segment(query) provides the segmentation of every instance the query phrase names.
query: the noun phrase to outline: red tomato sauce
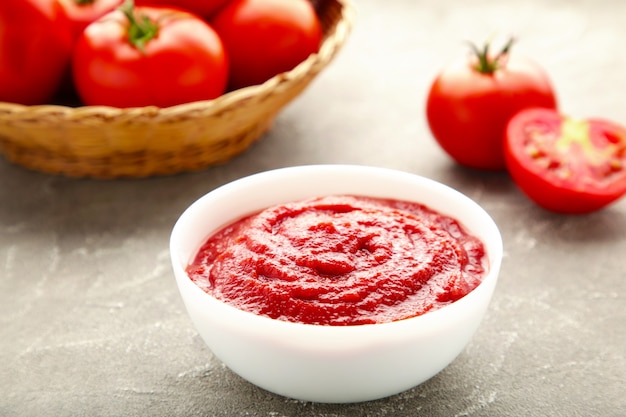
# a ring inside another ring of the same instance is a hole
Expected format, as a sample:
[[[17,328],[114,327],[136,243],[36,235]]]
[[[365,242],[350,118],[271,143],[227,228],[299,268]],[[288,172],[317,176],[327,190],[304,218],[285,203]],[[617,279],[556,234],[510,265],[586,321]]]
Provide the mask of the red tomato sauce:
[[[417,203],[403,201],[349,196],[328,196],[271,207],[227,226],[208,238],[186,270],[192,281],[210,295],[242,310],[284,321],[323,325],[356,325],[391,322],[417,316],[454,302],[472,291],[482,280],[488,269],[488,261],[483,244],[478,238],[468,234],[458,221]]]

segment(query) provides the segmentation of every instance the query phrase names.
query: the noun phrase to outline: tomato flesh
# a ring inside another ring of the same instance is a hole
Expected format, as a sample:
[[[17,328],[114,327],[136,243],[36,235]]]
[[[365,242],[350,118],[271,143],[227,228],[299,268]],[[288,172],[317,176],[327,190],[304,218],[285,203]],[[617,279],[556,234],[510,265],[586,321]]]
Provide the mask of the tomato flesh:
[[[556,110],[542,109],[529,109],[520,112],[508,123],[506,136],[505,151],[507,166],[513,179],[525,194],[542,207],[555,212],[575,214],[589,213],[600,209],[622,197],[626,192],[626,128],[608,120],[596,119],[578,120],[559,114]]]

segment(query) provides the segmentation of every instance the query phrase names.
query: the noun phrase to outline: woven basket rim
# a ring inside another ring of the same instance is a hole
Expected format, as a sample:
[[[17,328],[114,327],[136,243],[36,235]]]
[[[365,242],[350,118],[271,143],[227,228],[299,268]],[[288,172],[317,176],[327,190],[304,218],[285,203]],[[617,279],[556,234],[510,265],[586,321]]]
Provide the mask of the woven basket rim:
[[[127,114],[161,118],[165,119],[178,117],[183,114],[194,113],[201,113],[202,117],[208,117],[221,112],[243,101],[254,98],[280,87],[284,84],[288,85],[292,79],[297,79],[302,73],[306,73],[312,67],[327,61],[335,54],[336,50],[345,40],[352,28],[355,10],[351,0],[332,0],[341,5],[341,18],[331,32],[327,33],[318,52],[311,55],[305,60],[289,71],[277,75],[260,84],[229,91],[214,99],[189,102],[167,107],[160,107],[152,105],[147,106],[122,108],[100,105],[94,105],[72,106],[60,104],[52,104],[26,105],[0,101],[0,123],[3,117],[24,116],[31,118],[46,114],[62,114],[68,118],[89,116],[87,115],[113,117]]]

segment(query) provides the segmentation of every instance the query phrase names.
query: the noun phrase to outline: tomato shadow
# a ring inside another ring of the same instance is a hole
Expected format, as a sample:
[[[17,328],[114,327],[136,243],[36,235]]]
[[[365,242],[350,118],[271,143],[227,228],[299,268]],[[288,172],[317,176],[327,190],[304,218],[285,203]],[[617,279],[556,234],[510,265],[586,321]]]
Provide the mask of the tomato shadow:
[[[531,229],[544,239],[566,246],[590,242],[612,242],[621,240],[626,230],[626,198],[595,212],[584,214],[565,214],[552,212],[539,206],[521,191],[506,171],[485,171],[468,168],[450,162],[440,173],[441,180],[472,198],[484,207],[502,227],[505,233],[518,233],[520,228]]]
[[[470,197],[479,191],[480,197],[497,196],[507,195],[517,188],[506,171],[484,170],[474,169],[462,166],[453,162],[450,162],[440,170],[438,175],[440,181],[462,192],[466,193]]]
[[[523,195],[528,201],[527,216],[538,224],[549,225],[549,232],[553,235],[551,239],[556,240],[563,245],[576,245],[580,243],[603,242],[617,242],[623,239],[626,228],[626,201],[619,202],[594,212],[586,214],[564,214],[551,212],[538,206]]]

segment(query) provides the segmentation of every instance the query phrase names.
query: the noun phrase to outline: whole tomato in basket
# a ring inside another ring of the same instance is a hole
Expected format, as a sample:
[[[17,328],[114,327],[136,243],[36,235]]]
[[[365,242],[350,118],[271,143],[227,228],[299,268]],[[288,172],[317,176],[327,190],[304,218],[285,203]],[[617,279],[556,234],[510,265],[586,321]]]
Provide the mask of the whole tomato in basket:
[[[556,110],[536,108],[523,110],[512,118],[507,126],[505,148],[506,161],[511,177],[524,193],[539,205],[551,211],[569,214],[582,214],[596,211],[617,200],[626,194],[626,127],[606,119],[593,119],[579,120],[560,114]]]
[[[138,6],[175,6],[192,12],[206,19],[208,19],[222,7],[231,0],[135,0],[135,4]]]
[[[69,65],[72,45],[72,38],[69,23],[61,5],[55,0],[1,0],[0,5],[0,101],[29,105],[42,104],[49,101],[60,85]]]
[[[124,0],[58,0],[63,6],[69,19],[70,19],[75,37],[78,37],[87,25],[113,10],[122,4]]]
[[[231,66],[230,77],[230,88],[234,89],[262,83],[280,73],[291,70],[313,53],[318,52],[323,36],[321,23],[311,2],[307,0],[233,0],[215,15],[211,22],[221,37],[228,52]]]
[[[500,52],[494,55],[490,53],[489,43],[481,50],[472,45],[474,53],[468,59],[457,62],[447,67],[437,75],[429,91],[426,106],[427,121],[433,135],[442,148],[459,164],[473,168],[492,170],[505,170],[505,163],[503,151],[504,133],[508,120],[519,111],[528,107],[556,108],[557,104],[556,95],[545,71],[538,65],[529,59],[511,54],[510,50],[513,40],[510,40]]]
[[[105,105],[124,108],[154,105],[161,108],[195,101],[212,99],[221,95],[226,90],[228,73],[228,62],[221,40],[215,31],[198,16],[179,9],[164,7],[134,7],[132,0],[127,0],[123,6],[89,25],[78,39],[74,50],[72,66],[74,82],[81,100],[88,105]]]

